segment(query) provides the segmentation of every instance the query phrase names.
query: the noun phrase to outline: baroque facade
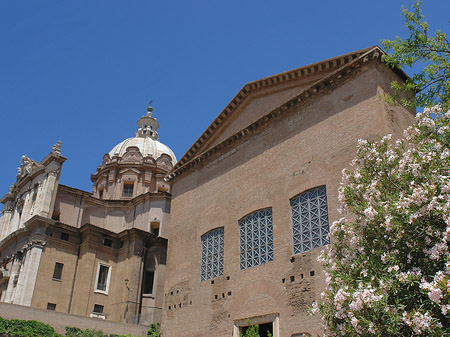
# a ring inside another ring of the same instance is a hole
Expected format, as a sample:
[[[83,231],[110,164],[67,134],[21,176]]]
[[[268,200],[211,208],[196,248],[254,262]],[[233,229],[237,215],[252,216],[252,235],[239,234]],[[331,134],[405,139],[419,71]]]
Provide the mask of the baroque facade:
[[[163,179],[177,161],[173,152],[158,140],[157,130],[159,126],[149,106],[147,114],[139,119],[135,137],[126,139],[104,155],[102,163],[91,177],[93,188],[92,193],[59,184],[61,169],[66,158],[61,155],[61,142],[56,143],[49,154],[40,163],[23,155],[16,181],[5,196],[0,200],[4,205],[0,219],[0,257],[2,264],[0,275],[0,301],[118,322],[147,325],[161,320],[170,206],[170,185]]]
[[[388,68],[382,61],[383,50],[375,46],[252,82],[245,85],[178,162],[168,175],[172,188],[171,220],[162,323],[163,332],[168,336],[230,336],[239,337],[249,324],[259,324],[262,337],[269,332],[276,337],[296,337],[322,334],[320,317],[308,315],[308,309],[324,289],[325,283],[323,271],[317,258],[327,241],[329,224],[339,218],[338,190],[342,171],[355,155],[358,138],[373,138],[390,133],[399,138],[405,128],[413,122],[414,112],[385,102],[383,98],[393,80],[402,81],[407,77],[401,70]]]

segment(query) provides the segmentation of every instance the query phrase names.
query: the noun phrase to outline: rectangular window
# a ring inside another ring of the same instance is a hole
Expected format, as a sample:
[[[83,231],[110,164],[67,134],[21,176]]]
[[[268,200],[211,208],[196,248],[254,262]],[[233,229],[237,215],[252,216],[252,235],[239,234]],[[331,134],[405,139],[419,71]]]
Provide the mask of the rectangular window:
[[[61,234],[60,238],[63,240],[68,241],[69,239],[69,234],[64,232],[61,232]]]
[[[103,245],[107,246],[108,247],[112,247],[113,241],[111,239],[105,238],[103,241]]]
[[[104,265],[105,264],[100,264],[98,265],[97,276],[97,280],[95,288],[96,293],[97,292],[108,293],[110,277],[110,266]]]
[[[241,270],[259,265],[273,260],[273,230],[272,209],[270,208],[260,210],[256,211],[239,220],[239,239],[240,261],[240,268]]]
[[[60,263],[56,262],[58,263],[55,263],[54,271],[53,275],[53,279],[56,280],[61,280],[63,268],[64,264]]]
[[[99,199],[103,199],[103,189],[102,189],[100,190],[99,191]]]
[[[95,304],[94,305],[93,313],[96,314],[103,314],[104,308],[104,306],[103,305]]]
[[[155,236],[159,236],[159,232],[160,224],[159,222],[152,222],[150,226],[151,230],[151,233],[155,235]]]
[[[224,228],[223,227],[214,229],[201,236],[201,271],[200,277],[201,281],[214,278],[223,275],[224,244]]]
[[[133,197],[133,192],[134,184],[129,184],[125,183],[123,187],[123,197]]]
[[[48,303],[47,306],[47,310],[55,311],[56,307],[56,304],[52,303]]]
[[[143,293],[146,294],[151,294],[153,293],[154,275],[154,271],[145,271],[144,278]]]
[[[328,215],[326,189],[324,185],[305,192],[297,196],[290,200],[292,225],[293,245],[293,253],[296,254],[308,251],[325,245],[329,243],[327,237],[329,232]]]

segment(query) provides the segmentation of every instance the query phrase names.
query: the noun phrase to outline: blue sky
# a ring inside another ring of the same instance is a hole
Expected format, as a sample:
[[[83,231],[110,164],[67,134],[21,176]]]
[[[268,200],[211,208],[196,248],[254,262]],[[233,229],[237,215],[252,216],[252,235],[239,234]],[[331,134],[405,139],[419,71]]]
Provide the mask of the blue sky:
[[[55,141],[62,140],[62,154],[68,158],[63,167],[60,183],[91,192],[90,176],[101,162],[103,155],[124,139],[133,136],[138,118],[145,113],[148,101],[153,99],[154,115],[160,123],[160,141],[172,148],[179,159],[245,83],[267,76],[377,44],[382,38],[406,37],[401,9],[402,3],[411,9],[412,1],[386,0],[371,1],[353,0],[294,1],[234,0],[220,1],[66,0],[0,0],[0,139],[1,145],[0,194],[4,195],[14,180],[22,154],[39,161],[47,155]],[[424,0],[423,12],[433,31],[438,27],[449,34],[450,0]]]

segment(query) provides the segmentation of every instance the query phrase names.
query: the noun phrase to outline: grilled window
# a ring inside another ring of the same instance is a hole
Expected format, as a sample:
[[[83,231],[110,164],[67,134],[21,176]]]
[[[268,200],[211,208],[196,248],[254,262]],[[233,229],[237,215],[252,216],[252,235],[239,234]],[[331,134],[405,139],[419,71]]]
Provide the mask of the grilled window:
[[[293,243],[293,252],[296,254],[311,250],[315,248],[323,246],[329,243],[327,237],[329,232],[328,215],[326,189],[324,185],[305,192],[290,200],[291,208]]]
[[[200,277],[201,281],[217,277],[223,275],[224,244],[224,228],[222,227],[210,231],[201,237],[201,270]]]
[[[273,260],[273,232],[272,209],[270,208],[260,210],[256,211],[239,220],[240,255],[240,270],[256,266]]]

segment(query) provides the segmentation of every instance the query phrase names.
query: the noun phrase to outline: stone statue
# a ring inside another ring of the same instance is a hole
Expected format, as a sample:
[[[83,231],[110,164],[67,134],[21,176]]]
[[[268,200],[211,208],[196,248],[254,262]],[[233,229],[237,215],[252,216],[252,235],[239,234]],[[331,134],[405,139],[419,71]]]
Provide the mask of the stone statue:
[[[59,141],[57,141],[57,143],[52,146],[52,153],[59,155],[61,154],[61,147],[62,143],[59,139]]]
[[[32,173],[31,172],[33,168],[33,161],[30,159],[25,155],[24,154],[21,158],[21,164],[18,168],[18,172],[17,179],[19,179],[24,176],[30,173]]]

